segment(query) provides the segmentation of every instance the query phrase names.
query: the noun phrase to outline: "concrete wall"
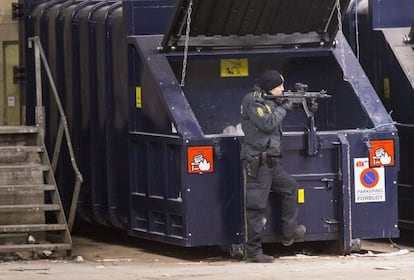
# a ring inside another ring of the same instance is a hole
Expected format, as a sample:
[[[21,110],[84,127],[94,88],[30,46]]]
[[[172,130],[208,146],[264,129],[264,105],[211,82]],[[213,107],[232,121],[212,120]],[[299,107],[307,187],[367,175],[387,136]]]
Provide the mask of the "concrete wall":
[[[19,61],[18,52],[18,21],[13,21],[11,17],[11,3],[18,1],[16,0],[0,0],[0,125],[17,125],[22,124],[21,107],[20,101],[21,99],[19,87],[13,83],[13,76],[12,74],[13,66],[18,65]]]

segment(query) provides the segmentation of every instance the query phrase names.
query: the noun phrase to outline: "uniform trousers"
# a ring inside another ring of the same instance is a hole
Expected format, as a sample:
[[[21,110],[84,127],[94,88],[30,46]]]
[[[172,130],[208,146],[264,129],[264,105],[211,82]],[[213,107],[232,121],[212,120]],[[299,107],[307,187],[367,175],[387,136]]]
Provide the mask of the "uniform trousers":
[[[246,187],[245,199],[247,236],[245,246],[247,258],[263,253],[262,248],[262,234],[264,229],[266,218],[266,211],[270,190],[281,196],[281,209],[282,231],[283,237],[289,239],[293,237],[295,233],[297,225],[298,208],[297,201],[297,182],[290,174],[286,172],[277,159],[274,166],[269,168],[267,164],[260,164],[256,178],[249,176],[244,171]]]

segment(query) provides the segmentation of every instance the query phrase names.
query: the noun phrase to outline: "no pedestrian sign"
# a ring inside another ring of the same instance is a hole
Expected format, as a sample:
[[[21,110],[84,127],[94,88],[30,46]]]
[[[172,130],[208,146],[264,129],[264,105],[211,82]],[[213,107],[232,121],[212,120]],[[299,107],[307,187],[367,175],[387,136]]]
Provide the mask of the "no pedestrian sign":
[[[372,168],[369,165],[369,158],[354,158],[354,174],[355,196],[355,202],[358,203],[377,202],[381,202],[385,201],[385,178],[384,167]]]

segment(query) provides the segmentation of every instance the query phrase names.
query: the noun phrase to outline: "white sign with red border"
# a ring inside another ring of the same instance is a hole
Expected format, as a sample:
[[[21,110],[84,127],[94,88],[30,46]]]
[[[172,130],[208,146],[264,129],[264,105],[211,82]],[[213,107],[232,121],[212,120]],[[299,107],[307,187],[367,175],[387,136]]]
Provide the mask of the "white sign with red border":
[[[369,166],[369,158],[354,158],[354,174],[355,196],[355,202],[358,203],[377,202],[381,202],[385,201],[385,178],[384,167],[373,168]]]

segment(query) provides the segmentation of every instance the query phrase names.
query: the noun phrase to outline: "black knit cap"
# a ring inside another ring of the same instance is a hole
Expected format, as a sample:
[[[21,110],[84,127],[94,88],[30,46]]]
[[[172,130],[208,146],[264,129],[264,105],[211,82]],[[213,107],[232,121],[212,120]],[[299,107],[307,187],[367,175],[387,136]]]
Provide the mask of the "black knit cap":
[[[269,91],[279,86],[284,82],[284,78],[283,77],[278,71],[274,70],[266,70],[260,77],[258,81],[258,86],[265,91]]]

